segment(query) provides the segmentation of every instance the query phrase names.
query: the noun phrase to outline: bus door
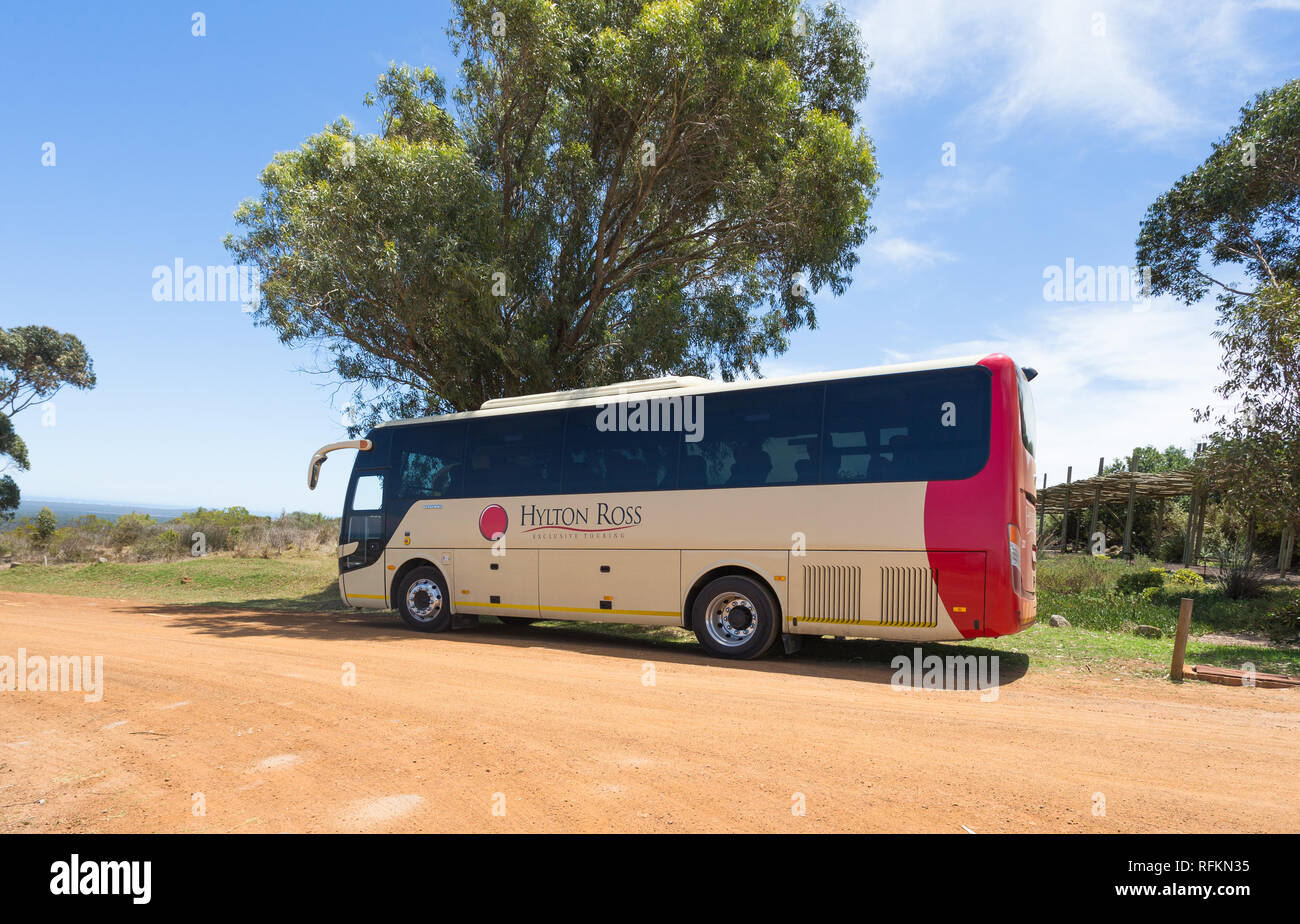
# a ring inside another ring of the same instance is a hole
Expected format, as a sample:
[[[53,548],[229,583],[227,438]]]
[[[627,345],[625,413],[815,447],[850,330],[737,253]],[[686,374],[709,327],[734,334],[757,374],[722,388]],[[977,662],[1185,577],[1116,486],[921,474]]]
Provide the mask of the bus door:
[[[387,603],[384,552],[385,520],[384,511],[384,493],[385,471],[360,469],[353,472],[344,517],[340,565],[344,596],[350,605],[381,609]]]

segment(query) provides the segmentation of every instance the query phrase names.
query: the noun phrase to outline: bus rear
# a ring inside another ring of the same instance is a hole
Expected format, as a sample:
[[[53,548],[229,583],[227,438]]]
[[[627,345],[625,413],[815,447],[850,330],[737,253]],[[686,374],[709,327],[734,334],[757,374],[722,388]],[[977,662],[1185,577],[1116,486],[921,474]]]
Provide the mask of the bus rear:
[[[1026,376],[1008,356],[996,353],[979,361],[991,376],[991,404],[988,462],[974,477],[953,481],[932,481],[927,484],[925,504],[925,539],[939,595],[944,601],[954,625],[965,638],[1013,634],[1032,624],[1036,615],[1034,585],[1036,509],[1034,505],[1033,404]],[[971,599],[982,579],[982,608],[955,605],[952,601]],[[968,558],[954,559],[960,552]]]

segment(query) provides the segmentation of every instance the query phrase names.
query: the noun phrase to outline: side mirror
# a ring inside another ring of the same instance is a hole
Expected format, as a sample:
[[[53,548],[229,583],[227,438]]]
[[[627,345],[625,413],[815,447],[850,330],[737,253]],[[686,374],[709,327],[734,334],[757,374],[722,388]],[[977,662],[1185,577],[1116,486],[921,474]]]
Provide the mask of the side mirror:
[[[309,465],[308,482],[309,490],[314,490],[318,481],[320,469],[329,453],[337,450],[350,448],[368,452],[372,447],[372,442],[367,439],[360,439],[331,443],[320,448],[313,456]]]
[[[1038,371],[1031,367],[1022,367],[1022,371],[1025,377],[1026,381],[1032,381],[1038,376]]]

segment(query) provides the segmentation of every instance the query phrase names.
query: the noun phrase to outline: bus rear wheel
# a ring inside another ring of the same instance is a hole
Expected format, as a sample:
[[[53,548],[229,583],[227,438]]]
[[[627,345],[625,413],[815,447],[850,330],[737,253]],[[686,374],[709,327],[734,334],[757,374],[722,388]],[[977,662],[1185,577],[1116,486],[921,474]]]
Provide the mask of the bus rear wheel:
[[[397,594],[397,607],[403,621],[412,629],[425,632],[445,631],[451,624],[451,615],[449,596],[444,578],[437,569],[429,567],[417,567],[406,575],[402,581]]]
[[[714,656],[736,659],[752,659],[760,657],[769,650],[779,634],[780,624],[776,602],[768,590],[757,580],[741,575],[729,575],[712,580],[698,594],[692,607],[692,627],[702,647]]]
[[[513,627],[527,627],[537,620],[533,618],[516,616],[506,616],[502,615],[497,617],[503,624]]]

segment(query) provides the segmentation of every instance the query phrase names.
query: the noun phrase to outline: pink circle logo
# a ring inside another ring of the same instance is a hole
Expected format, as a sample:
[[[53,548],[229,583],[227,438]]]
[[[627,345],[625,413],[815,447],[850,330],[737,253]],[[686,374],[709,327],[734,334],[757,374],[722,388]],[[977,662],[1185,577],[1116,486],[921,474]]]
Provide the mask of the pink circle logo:
[[[494,503],[485,508],[480,515],[479,522],[480,533],[486,540],[495,541],[504,535],[508,526],[508,517],[504,508]]]

